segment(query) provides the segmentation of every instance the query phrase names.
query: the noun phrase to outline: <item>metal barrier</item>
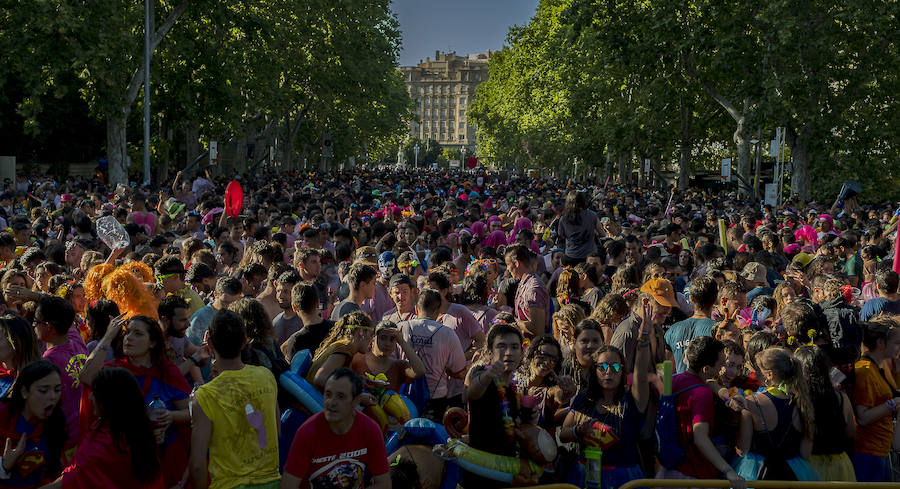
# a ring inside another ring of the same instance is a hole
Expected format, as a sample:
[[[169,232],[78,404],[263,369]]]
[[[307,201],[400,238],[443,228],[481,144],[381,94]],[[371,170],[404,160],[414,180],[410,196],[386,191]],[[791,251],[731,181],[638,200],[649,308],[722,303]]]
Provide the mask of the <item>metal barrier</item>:
[[[892,482],[872,482],[868,483],[852,482],[799,481],[780,481],[771,480],[767,481],[747,481],[748,485],[755,489],[900,489],[900,483]],[[731,488],[730,482],[722,479],[637,479],[624,484],[618,489],[629,489],[663,487],[670,488],[695,487],[700,488]]]

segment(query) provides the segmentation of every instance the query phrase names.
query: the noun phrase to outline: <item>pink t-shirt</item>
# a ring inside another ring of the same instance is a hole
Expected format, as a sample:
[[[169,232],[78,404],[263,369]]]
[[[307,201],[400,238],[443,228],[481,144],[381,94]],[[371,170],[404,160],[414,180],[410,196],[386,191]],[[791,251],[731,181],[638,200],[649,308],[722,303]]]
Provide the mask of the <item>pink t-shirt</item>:
[[[43,357],[58,367],[60,371],[62,384],[60,405],[65,416],[68,437],[65,444],[65,448],[72,448],[78,441],[78,419],[82,389],[79,377],[82,368],[87,359],[88,352],[77,329],[71,326],[67,334],[68,343],[48,348],[44,353]]]
[[[460,304],[452,303],[448,306],[447,312],[438,318],[441,323],[449,327],[455,331],[459,339],[461,345],[465,351],[472,347],[473,343],[473,336],[482,331],[481,325],[475,318],[472,312],[466,307]]]
[[[417,318],[400,324],[401,333],[405,339],[424,363],[429,390],[433,399],[439,399],[448,397],[448,379],[450,374],[464,370],[467,364],[462,347],[456,334],[453,330],[434,320]],[[404,360],[406,355],[401,355]]]
[[[516,319],[522,321],[527,321],[531,320],[529,308],[540,308],[544,310],[545,318],[545,332],[549,332],[551,327],[551,304],[549,294],[546,288],[542,282],[536,275],[529,273],[522,278],[518,286],[514,302],[514,308]]]
[[[379,282],[376,282],[375,292],[372,299],[367,299],[359,306],[375,323],[379,322],[388,311],[393,307],[393,303],[389,296],[386,287]]]

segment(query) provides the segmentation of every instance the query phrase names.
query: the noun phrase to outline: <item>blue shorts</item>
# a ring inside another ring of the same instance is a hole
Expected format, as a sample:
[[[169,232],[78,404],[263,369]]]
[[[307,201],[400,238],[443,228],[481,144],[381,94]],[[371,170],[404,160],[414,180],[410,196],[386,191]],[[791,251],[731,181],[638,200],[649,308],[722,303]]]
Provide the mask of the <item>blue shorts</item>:
[[[855,452],[853,458],[853,463],[856,476],[858,482],[890,482],[892,479],[890,457],[888,456],[881,457]]]

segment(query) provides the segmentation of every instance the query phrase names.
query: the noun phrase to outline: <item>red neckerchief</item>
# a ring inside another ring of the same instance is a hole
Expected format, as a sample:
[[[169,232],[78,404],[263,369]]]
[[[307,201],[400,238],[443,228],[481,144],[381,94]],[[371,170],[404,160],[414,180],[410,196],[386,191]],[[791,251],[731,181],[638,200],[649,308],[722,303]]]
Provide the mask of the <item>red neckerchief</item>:
[[[154,377],[158,378],[162,381],[161,370],[158,375],[154,375],[154,370],[158,370],[156,366],[147,367],[137,366],[131,363],[127,357],[124,358],[115,360],[115,366],[121,367],[127,369],[136,377],[143,376],[142,396],[146,398],[150,392],[151,380]]]

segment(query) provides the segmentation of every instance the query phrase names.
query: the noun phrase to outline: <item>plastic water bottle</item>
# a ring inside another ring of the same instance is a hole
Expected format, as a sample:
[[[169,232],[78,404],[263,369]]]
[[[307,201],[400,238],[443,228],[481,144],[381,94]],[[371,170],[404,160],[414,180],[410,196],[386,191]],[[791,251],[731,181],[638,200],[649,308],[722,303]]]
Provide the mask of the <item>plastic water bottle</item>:
[[[159,418],[163,415],[163,412],[167,410],[165,403],[161,399],[159,395],[154,395],[154,399],[148,404],[148,414],[152,422],[156,423]]]
[[[585,448],[585,480],[584,487],[587,489],[600,489],[602,477],[601,472],[601,463],[602,449],[591,447]]]

